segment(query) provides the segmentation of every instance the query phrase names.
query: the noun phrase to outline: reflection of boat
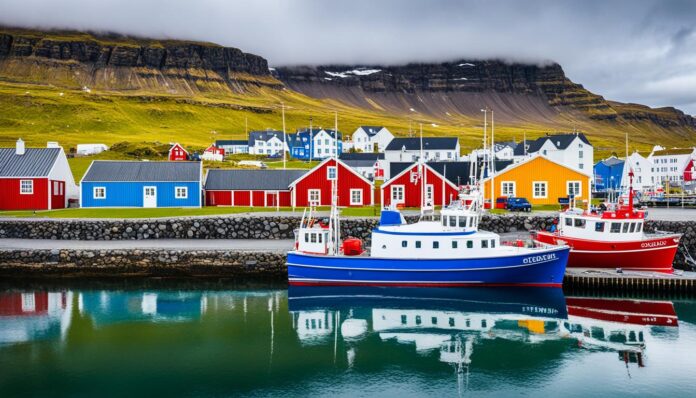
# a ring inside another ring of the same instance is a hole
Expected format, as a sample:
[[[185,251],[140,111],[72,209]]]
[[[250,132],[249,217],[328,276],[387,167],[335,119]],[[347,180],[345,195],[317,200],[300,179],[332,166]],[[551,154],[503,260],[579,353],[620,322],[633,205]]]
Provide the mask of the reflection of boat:
[[[71,294],[64,292],[13,292],[9,293],[0,293],[0,343],[16,343],[58,336],[64,336],[70,324],[71,302]]]
[[[643,353],[646,343],[646,336],[653,328],[678,327],[678,319],[672,302],[666,301],[660,301],[577,297],[571,297],[567,299],[569,319],[562,325],[583,347],[607,349],[618,351],[620,359],[627,363],[637,363],[640,367],[644,366]]]

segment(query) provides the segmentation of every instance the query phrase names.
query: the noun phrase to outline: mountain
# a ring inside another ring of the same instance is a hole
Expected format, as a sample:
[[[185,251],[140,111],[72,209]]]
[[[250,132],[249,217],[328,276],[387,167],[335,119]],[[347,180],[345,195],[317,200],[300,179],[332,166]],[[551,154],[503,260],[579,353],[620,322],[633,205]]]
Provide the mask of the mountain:
[[[632,149],[647,150],[657,143],[667,147],[696,144],[696,120],[675,108],[657,108],[609,101],[567,78],[560,65],[550,63],[541,65],[512,63],[494,60],[462,60],[454,62],[382,66],[374,65],[280,66],[272,68],[264,57],[211,43],[141,38],[113,34],[64,31],[42,31],[0,27],[0,146],[11,145],[20,135],[31,145],[43,145],[46,140],[58,140],[67,147],[86,142],[180,142],[185,145],[204,146],[218,138],[243,138],[246,130],[281,128],[281,104],[285,105],[287,131],[306,126],[311,116],[315,126],[333,126],[335,110],[339,112],[340,130],[350,132],[360,125],[382,125],[399,135],[410,134],[422,123],[425,135],[458,135],[464,151],[479,146],[482,134],[482,107],[495,110],[496,137],[502,140],[530,138],[551,132],[581,130],[591,139],[600,157],[622,148],[626,133]]]

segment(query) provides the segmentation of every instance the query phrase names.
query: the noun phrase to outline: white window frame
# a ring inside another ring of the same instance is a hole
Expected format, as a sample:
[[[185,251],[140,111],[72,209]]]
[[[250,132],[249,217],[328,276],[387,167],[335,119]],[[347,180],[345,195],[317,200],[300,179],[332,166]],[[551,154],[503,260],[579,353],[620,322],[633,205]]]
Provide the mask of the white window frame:
[[[97,186],[93,187],[93,199],[106,199],[106,187],[100,186]],[[103,191],[103,195],[102,196],[98,196],[97,194],[98,190],[102,190]]]
[[[363,190],[361,189],[350,189],[350,205],[363,205]],[[355,193],[359,194],[359,200],[355,201],[353,196]]]
[[[393,185],[391,186],[390,195],[391,201],[392,203],[401,204],[405,203],[405,186],[403,185]],[[396,198],[394,194],[399,189],[401,198],[400,199]]]
[[[571,194],[570,190],[571,184],[577,184],[578,188],[578,192],[574,193],[574,197],[581,197],[582,195],[582,185],[581,181],[577,180],[571,180],[566,182],[566,193],[569,197]]]
[[[308,189],[307,199],[308,199],[309,204],[319,205],[321,202],[321,190],[319,189]],[[318,199],[314,200],[312,198],[313,194],[315,194],[315,192]]]
[[[188,199],[188,187],[184,186],[175,186],[175,199]],[[180,195],[179,193],[181,189],[183,191],[183,195]]]
[[[532,197],[535,199],[539,199],[548,198],[548,181],[533,181],[532,184]],[[539,195],[536,194],[536,184],[543,184],[544,186],[544,194],[543,196]]]
[[[20,180],[20,194],[25,195],[32,195],[34,192],[34,181],[32,180]],[[26,187],[29,190],[25,190],[25,186],[23,185],[26,183],[30,184]]]
[[[336,180],[337,171],[337,167],[335,166],[328,166],[327,169],[327,180],[332,181]],[[333,177],[331,176],[331,172],[333,169]]]
[[[514,181],[501,181],[500,190],[500,194],[501,196],[514,197],[516,196],[516,182]],[[506,194],[505,185],[507,184],[511,184],[512,190],[512,194]]]

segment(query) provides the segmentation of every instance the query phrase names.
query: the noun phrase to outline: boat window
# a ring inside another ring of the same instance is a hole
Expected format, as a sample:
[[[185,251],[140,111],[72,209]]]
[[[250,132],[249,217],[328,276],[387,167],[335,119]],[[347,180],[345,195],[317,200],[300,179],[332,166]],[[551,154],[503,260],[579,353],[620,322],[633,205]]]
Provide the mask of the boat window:
[[[571,218],[565,218],[565,225],[568,226],[572,226],[573,219]]]
[[[311,243],[316,243],[317,239],[317,234],[315,233],[311,233],[313,234],[310,234],[311,239]]]
[[[402,247],[406,248],[407,246],[407,241],[405,240],[403,241],[402,242]]]
[[[488,241],[486,240],[482,240],[481,243],[481,247],[484,248],[488,248]]]
[[[578,228],[585,228],[586,222],[586,220],[584,219],[576,218],[574,222],[574,226]]]
[[[467,248],[469,248],[469,249],[473,248],[473,241],[469,240],[467,242]]]
[[[459,217],[458,224],[460,228],[464,228],[466,227],[467,217]]]
[[[322,234],[318,234],[318,243],[322,243]]]
[[[466,319],[465,324],[467,328],[470,327],[470,319]]]
[[[420,325],[422,323],[421,318],[421,316],[420,315],[416,315],[415,320],[416,325]]]
[[[454,327],[455,325],[455,321],[453,317],[449,317],[449,325],[450,327]]]
[[[457,249],[458,246],[458,242],[455,240],[453,240],[452,243],[452,247],[453,249]]]
[[[431,322],[433,325],[437,325],[438,322],[437,317],[433,316],[432,318],[431,316]]]
[[[641,232],[642,230],[643,224],[642,222],[638,222],[637,228],[636,232]]]
[[[457,225],[457,223],[456,216],[449,216],[449,226],[452,227],[456,227]]]
[[[617,222],[612,222],[611,225],[610,232],[613,233],[619,233],[621,228],[621,224]]]
[[[627,233],[629,228],[629,223],[623,223],[622,231],[623,233]]]
[[[447,226],[447,218],[448,217],[444,216],[442,218],[442,226]]]
[[[595,231],[598,232],[604,232],[605,224],[604,222],[596,222],[595,225]]]
[[[487,326],[487,322],[484,318],[482,321],[481,319],[481,326],[482,328],[486,328]]]
[[[305,237],[304,238],[305,242],[309,242],[309,234],[307,233],[305,233]]]
[[[407,324],[407,315],[401,315],[401,324],[403,325]]]
[[[491,248],[495,248],[496,244],[495,245],[495,241],[496,240],[492,239],[491,238],[490,243]]]
[[[415,248],[421,248],[421,241],[416,241],[415,244]]]
[[[631,233],[635,232],[636,223],[635,222],[631,222],[633,223],[630,223],[630,228],[629,232]]]
[[[434,241],[433,244],[433,249],[438,249],[439,247],[439,243],[438,241]]]

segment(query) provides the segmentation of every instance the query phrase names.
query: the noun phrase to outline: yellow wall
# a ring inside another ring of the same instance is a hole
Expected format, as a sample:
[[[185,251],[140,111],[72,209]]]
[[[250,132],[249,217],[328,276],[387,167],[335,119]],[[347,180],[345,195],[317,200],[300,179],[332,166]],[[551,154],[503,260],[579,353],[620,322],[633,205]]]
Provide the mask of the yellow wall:
[[[496,175],[494,180],[495,188],[494,198],[501,196],[501,182],[506,181],[515,182],[515,196],[527,198],[532,205],[539,205],[558,204],[558,198],[567,196],[567,181],[579,181],[581,185],[581,194],[576,197],[578,207],[585,204],[583,200],[589,199],[590,177],[565,167],[541,157],[539,157],[526,163]],[[547,182],[547,193],[546,198],[533,198],[533,185],[534,181]],[[490,180],[485,180],[484,185],[484,191],[485,199],[490,200]]]

